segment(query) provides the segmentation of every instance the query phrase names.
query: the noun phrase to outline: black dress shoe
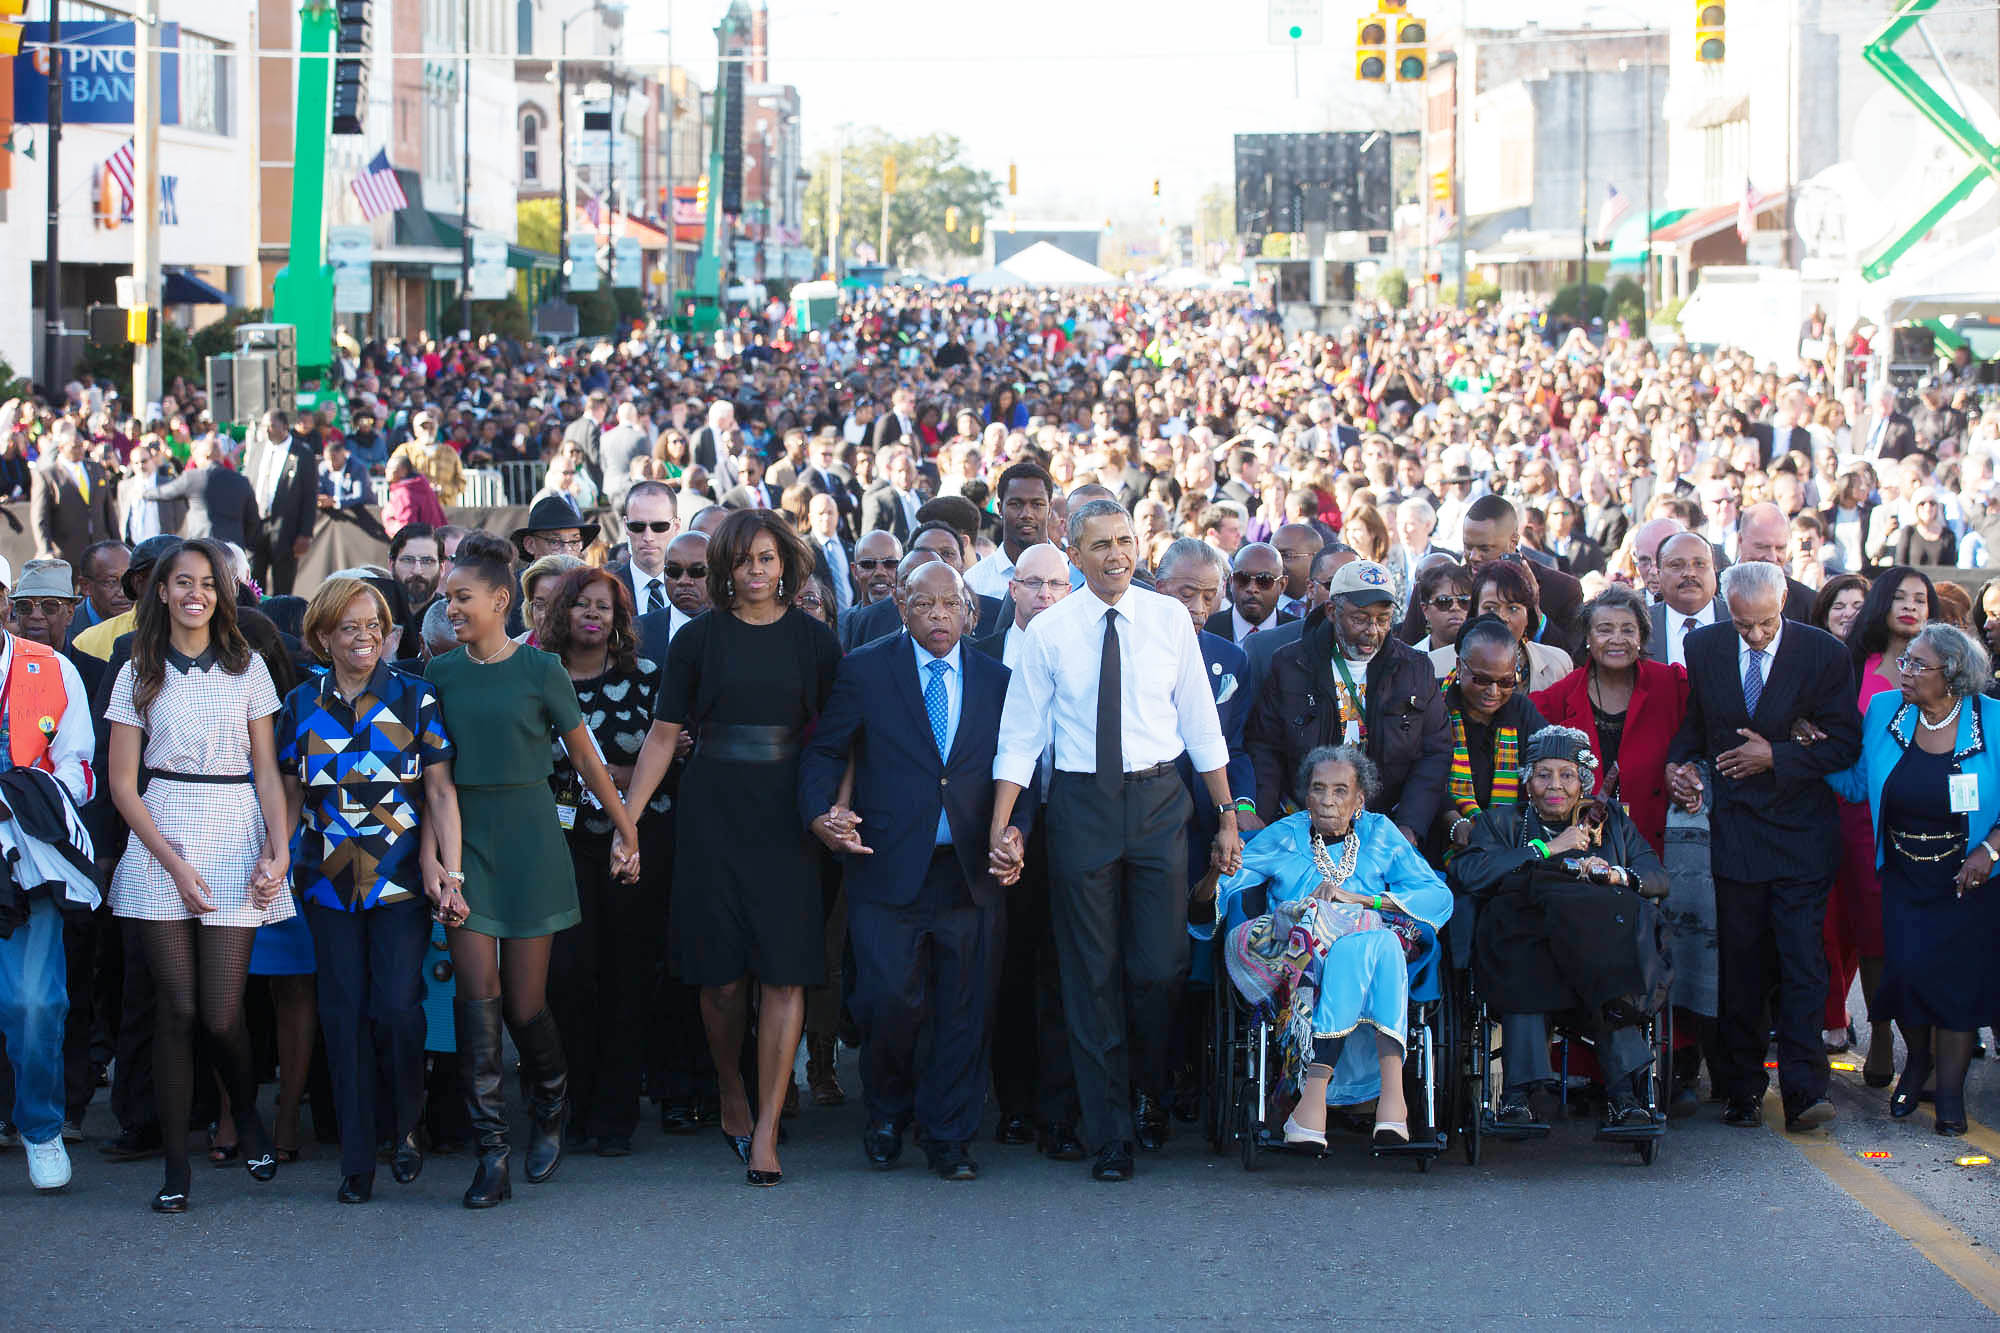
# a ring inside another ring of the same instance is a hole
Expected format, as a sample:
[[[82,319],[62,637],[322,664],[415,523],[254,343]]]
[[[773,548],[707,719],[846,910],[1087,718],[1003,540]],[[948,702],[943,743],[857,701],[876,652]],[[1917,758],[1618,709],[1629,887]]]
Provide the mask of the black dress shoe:
[[[1134,1118],[1137,1143],[1141,1149],[1151,1152],[1158,1152],[1162,1150],[1169,1133],[1169,1119],[1165,1109],[1158,1100],[1147,1094],[1139,1093],[1135,1100]]]
[[[267,1149],[257,1155],[245,1160],[245,1167],[249,1175],[255,1180],[261,1183],[267,1183],[274,1179],[277,1172],[278,1161],[272,1151]]]
[[[1630,1097],[1614,1096],[1607,1101],[1600,1119],[1600,1133],[1626,1133],[1654,1129],[1654,1120],[1646,1107]]]
[[[396,1145],[391,1162],[391,1173],[396,1183],[406,1185],[415,1181],[421,1174],[424,1164],[424,1155],[419,1145],[416,1132],[413,1131]]]
[[[749,1185],[757,1187],[769,1187],[782,1183],[782,1171],[763,1171],[752,1168],[746,1171],[746,1180]]]
[[[1757,1128],[1763,1124],[1761,1101],[1750,1098],[1730,1098],[1722,1118],[1722,1123],[1731,1127],[1744,1128]]]
[[[1492,1119],[1496,1125],[1508,1127],[1526,1127],[1536,1123],[1534,1112],[1525,1091],[1520,1089],[1510,1089],[1505,1091],[1493,1110]]]
[[[893,1122],[876,1122],[868,1125],[862,1136],[862,1144],[866,1158],[875,1167],[884,1168],[893,1164],[899,1157],[903,1147],[902,1129]]]
[[[1083,1160],[1087,1152],[1070,1124],[1066,1122],[1055,1122],[1038,1134],[1038,1150],[1051,1160],[1070,1162]]]
[[[365,1204],[372,1200],[373,1173],[365,1173],[343,1176],[336,1195],[337,1201],[344,1204]]]
[[[1033,1121],[1028,1115],[1002,1115],[995,1133],[996,1142],[1006,1145],[1022,1145],[1035,1142],[1037,1137]]]
[[[100,1144],[98,1150],[105,1159],[112,1162],[132,1162],[159,1156],[163,1153],[161,1133],[156,1126],[143,1129],[126,1129],[114,1138]]]
[[[963,1143],[934,1143],[929,1150],[929,1165],[939,1178],[946,1181],[971,1181],[977,1179],[978,1171],[976,1163],[970,1158],[967,1146]]]
[[[1674,1091],[1666,1109],[1667,1116],[1674,1119],[1686,1118],[1695,1114],[1699,1109],[1701,1102],[1700,1094],[1692,1084],[1683,1084]]]
[[[725,1129],[720,1132],[739,1159],[741,1163],[747,1166],[750,1160],[752,1139],[750,1135],[733,1135]]]
[[[1822,1096],[1804,1105],[1797,1110],[1787,1112],[1785,1127],[1788,1133],[1806,1132],[1823,1126],[1835,1118],[1835,1109],[1830,1099]]]
[[[1921,1091],[1923,1083],[1931,1076],[1931,1066],[1927,1063],[1921,1066],[1912,1061],[1907,1062],[1890,1100],[1890,1113],[1893,1118],[1902,1119],[1913,1114],[1920,1102],[1929,1098]]]
[[[188,1212],[188,1194],[184,1191],[171,1191],[163,1187],[154,1197],[150,1206],[155,1213],[172,1214],[182,1214]]]
[[[663,1134],[681,1135],[695,1133],[701,1125],[692,1101],[684,1100],[663,1102],[660,1108],[660,1127]]]
[[[613,1158],[629,1157],[633,1152],[629,1136],[606,1135],[597,1137],[595,1150],[598,1157]]]
[[[1133,1144],[1126,1141],[1113,1141],[1099,1149],[1091,1170],[1093,1180],[1108,1182],[1121,1182],[1131,1179],[1135,1170]]]

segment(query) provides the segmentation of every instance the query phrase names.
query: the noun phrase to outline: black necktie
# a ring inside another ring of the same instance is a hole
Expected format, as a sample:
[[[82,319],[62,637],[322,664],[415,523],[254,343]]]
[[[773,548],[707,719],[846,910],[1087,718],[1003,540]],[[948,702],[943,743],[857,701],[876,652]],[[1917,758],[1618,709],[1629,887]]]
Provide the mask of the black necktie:
[[[663,585],[659,578],[650,579],[646,586],[647,592],[647,600],[646,613],[651,613],[660,610],[663,604]]]
[[[1123,774],[1122,743],[1121,670],[1117,630],[1117,611],[1112,609],[1105,614],[1097,708],[1096,753],[1096,776],[1100,791],[1110,799],[1121,795]]]

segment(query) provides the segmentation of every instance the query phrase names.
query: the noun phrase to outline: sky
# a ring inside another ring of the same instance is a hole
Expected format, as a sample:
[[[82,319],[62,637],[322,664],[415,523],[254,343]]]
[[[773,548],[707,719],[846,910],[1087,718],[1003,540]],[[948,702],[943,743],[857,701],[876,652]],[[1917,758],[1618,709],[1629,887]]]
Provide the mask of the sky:
[[[1006,204],[1022,219],[1189,219],[1206,188],[1230,188],[1234,133],[1371,129],[1416,123],[1416,89],[1356,84],[1352,74],[1354,22],[1374,7],[1372,0],[1321,0],[1324,44],[1293,49],[1271,45],[1266,0],[1010,0],[997,4],[902,0],[770,0],[770,78],[799,88],[808,156],[836,141],[840,125],[879,126],[902,137],[943,130],[960,136],[971,162],[1004,181],[1010,161],[1018,166],[1020,195]],[[628,37],[634,57],[665,58],[667,38],[643,28],[674,25],[673,58],[713,85],[715,28],[728,0],[645,0],[628,11]],[[1551,26],[1606,7],[1559,0],[1478,0],[1472,11],[1483,26],[1512,26],[1530,15]],[[1432,20],[1435,35],[1453,24],[1463,0],[1414,0],[1408,12]]]

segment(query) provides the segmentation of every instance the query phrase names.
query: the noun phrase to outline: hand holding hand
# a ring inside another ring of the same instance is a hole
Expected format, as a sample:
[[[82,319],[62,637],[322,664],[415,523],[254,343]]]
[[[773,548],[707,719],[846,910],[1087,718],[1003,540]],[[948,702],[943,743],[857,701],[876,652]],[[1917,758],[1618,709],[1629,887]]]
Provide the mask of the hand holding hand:
[[[1668,765],[1667,771],[1671,798],[1689,813],[1699,813],[1703,798],[1703,784],[1693,764]]]
[[[1214,851],[1217,867],[1223,875],[1233,875],[1241,869],[1242,859],[1242,845],[1240,836],[1233,824],[1226,822],[1217,832],[1214,842]]]
[[[840,803],[836,803],[812,821],[811,828],[822,843],[834,852],[855,855],[872,855],[872,850],[862,842],[858,832],[862,817]]]
[[[989,854],[989,868],[1002,885],[1010,886],[1018,881],[1025,864],[1025,852],[1019,828],[1009,825],[1002,830],[999,837],[993,841]]]
[[[614,834],[612,857],[614,877],[623,882],[632,883],[638,881],[640,870],[640,854],[636,844],[636,836],[629,836],[624,830]]]

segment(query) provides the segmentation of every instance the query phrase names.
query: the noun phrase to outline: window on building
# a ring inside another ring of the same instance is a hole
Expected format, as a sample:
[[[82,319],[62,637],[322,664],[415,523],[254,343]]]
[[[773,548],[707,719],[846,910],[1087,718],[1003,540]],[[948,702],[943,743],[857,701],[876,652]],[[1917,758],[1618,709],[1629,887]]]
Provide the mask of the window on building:
[[[539,140],[542,123],[540,112],[529,110],[522,113],[520,129],[521,153],[521,178],[524,183],[534,183],[539,181]]]
[[[517,0],[517,50],[522,55],[531,55],[534,51],[535,0]]]
[[[183,29],[180,34],[179,81],[180,123],[183,128],[221,135],[229,133],[230,48],[227,44]]]

